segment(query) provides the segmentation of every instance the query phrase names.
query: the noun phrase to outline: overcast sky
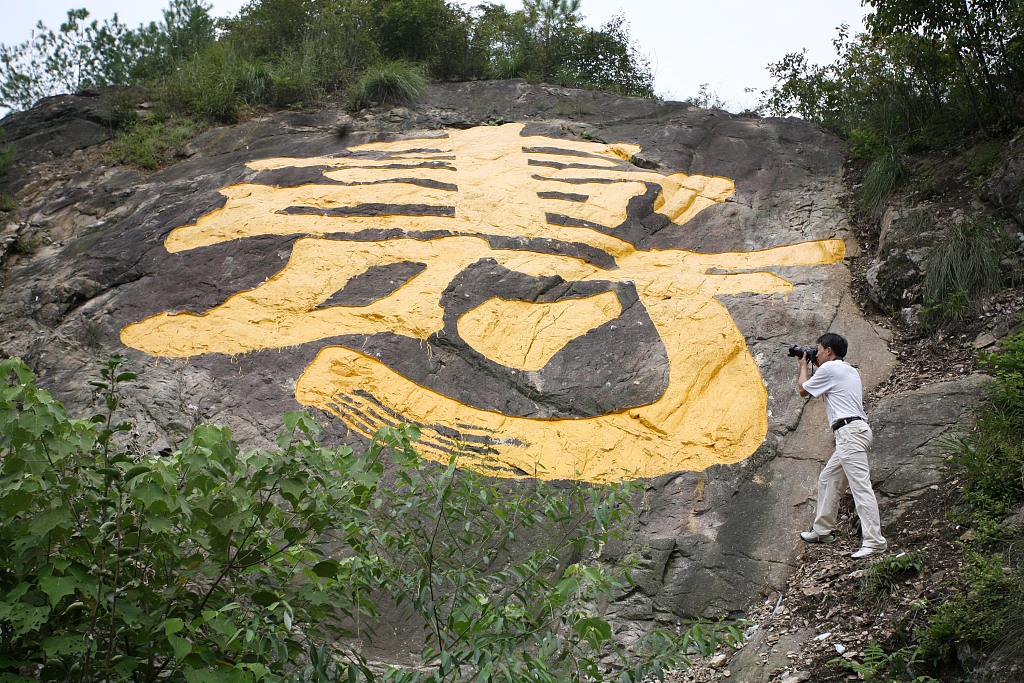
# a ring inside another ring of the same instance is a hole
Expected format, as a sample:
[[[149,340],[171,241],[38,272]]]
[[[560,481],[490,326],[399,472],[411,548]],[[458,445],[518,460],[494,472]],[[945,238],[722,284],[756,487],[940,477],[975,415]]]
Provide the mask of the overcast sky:
[[[581,10],[590,26],[599,26],[619,12],[626,13],[631,35],[649,59],[655,75],[655,92],[666,99],[680,100],[696,95],[703,83],[734,112],[755,105],[757,94],[747,94],[744,89],[763,90],[773,85],[765,66],[780,59],[787,53],[806,48],[813,63],[827,63],[834,60],[833,38],[839,25],[845,23],[858,30],[866,12],[859,0],[719,0],[715,2],[684,0],[583,0]],[[57,29],[70,8],[85,7],[93,19],[108,19],[116,12],[122,22],[132,26],[158,19],[168,0],[0,0],[0,43],[11,45],[28,39],[37,21],[41,20],[50,28]],[[220,17],[235,14],[246,0],[213,0],[212,15]],[[514,9],[521,8],[521,0],[501,0],[502,4]],[[473,0],[460,0],[465,7],[480,4]]]

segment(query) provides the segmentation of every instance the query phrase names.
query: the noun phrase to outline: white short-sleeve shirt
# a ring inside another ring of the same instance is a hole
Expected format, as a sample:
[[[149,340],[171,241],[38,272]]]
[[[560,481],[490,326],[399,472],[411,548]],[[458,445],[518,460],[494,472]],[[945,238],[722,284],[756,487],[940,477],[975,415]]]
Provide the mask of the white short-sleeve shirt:
[[[815,397],[824,396],[829,425],[842,418],[855,417],[867,418],[863,408],[863,393],[861,377],[858,370],[843,360],[836,359],[822,364],[810,379],[804,382],[803,390]]]

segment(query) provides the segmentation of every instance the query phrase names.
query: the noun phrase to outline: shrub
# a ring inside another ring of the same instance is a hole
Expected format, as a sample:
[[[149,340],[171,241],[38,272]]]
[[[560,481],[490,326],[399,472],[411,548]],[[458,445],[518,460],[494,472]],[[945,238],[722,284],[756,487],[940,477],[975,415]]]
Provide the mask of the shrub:
[[[921,653],[925,659],[937,664],[965,659],[964,664],[971,665],[977,657],[996,646],[1001,645],[1012,627],[1021,625],[1020,613],[1024,606],[1024,575],[1005,566],[1003,557],[999,555],[988,556],[976,553],[968,553],[962,590],[940,605],[921,634]]]
[[[997,354],[982,353],[980,364],[995,378],[986,391],[986,400],[977,411],[977,422],[974,429],[960,433],[948,441],[951,466],[962,482],[967,520],[981,530],[1000,538],[999,524],[1024,501],[1024,332],[1004,340],[1002,352]]]
[[[406,62],[398,61],[384,61],[371,66],[363,72],[350,93],[350,106],[354,109],[360,109],[375,103],[411,104],[420,98],[429,84],[421,68]]]
[[[609,566],[600,559],[600,550],[632,512],[630,488],[496,481],[472,472],[425,462],[412,449],[415,427],[383,428],[361,456],[347,447],[325,448],[316,441],[317,423],[306,413],[287,413],[275,449],[243,452],[225,427],[201,425],[169,455],[147,454],[132,447],[132,424],[119,419],[123,384],[135,378],[114,355],[101,363],[101,378],[92,382],[105,409],[88,419],[71,419],[48,393],[36,388],[28,368],[15,358],[0,362],[0,665],[0,677],[7,681],[325,681],[375,679],[352,645],[377,623],[378,603],[389,602],[412,611],[426,638],[419,668],[391,667],[385,679],[451,681],[472,670],[476,681],[564,681],[602,678],[608,656],[619,661],[622,682],[660,675],[691,647],[704,652],[719,641],[715,628],[700,624],[678,635],[657,631],[626,649],[615,642],[610,623],[595,613],[596,605],[627,589],[627,566]],[[739,631],[727,629],[726,642],[737,642]]]
[[[831,661],[857,674],[857,678],[872,683],[940,683],[937,679],[924,675],[915,675],[914,671],[921,663],[919,650],[912,648],[902,648],[887,653],[877,642],[871,641],[864,648],[862,661],[840,658]]]
[[[272,100],[273,88],[273,74],[265,63],[246,58],[241,50],[228,41],[221,41],[211,45],[181,66],[166,82],[163,97],[167,103],[181,113],[203,120],[228,123],[237,121],[241,109],[247,105],[265,104]]]

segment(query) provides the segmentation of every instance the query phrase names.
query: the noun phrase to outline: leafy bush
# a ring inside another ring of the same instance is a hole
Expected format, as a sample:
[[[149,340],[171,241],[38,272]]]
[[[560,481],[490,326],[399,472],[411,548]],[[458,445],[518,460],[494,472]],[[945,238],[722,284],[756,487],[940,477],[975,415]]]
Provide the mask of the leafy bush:
[[[976,428],[949,441],[952,467],[961,480],[964,493],[964,517],[974,527],[980,547],[1001,547],[1008,539],[1002,522],[1007,515],[1019,509],[1024,500],[1024,338],[1024,331],[1003,341],[1002,353],[982,353],[981,364],[994,378],[986,391],[986,400],[978,410]],[[1019,649],[1019,643],[1007,641],[1005,634],[1017,631],[1022,625],[1021,613],[1024,608],[1024,570],[1017,560],[996,553],[970,552],[968,556],[963,591],[940,607],[924,633],[922,641],[930,658],[936,661],[953,659],[978,647],[986,651]]]
[[[867,0],[866,32],[851,36],[848,27],[843,26],[834,42],[837,58],[831,65],[809,64],[805,51],[791,53],[768,67],[777,84],[763,96],[764,109],[779,116],[794,113],[843,135],[859,132],[858,146],[865,134],[886,146],[904,152],[936,143],[959,143],[967,131],[988,135],[994,130],[1012,130],[1024,121],[1019,95],[1024,85],[1024,50],[1017,49],[1024,24],[1024,4],[987,1],[965,3],[954,12],[944,3],[915,3],[902,0]]]
[[[951,466],[962,482],[967,519],[979,528],[983,540],[989,534],[997,538],[1001,536],[999,526],[1005,517],[1024,502],[1024,331],[1003,341],[1003,352],[996,354],[982,353],[980,364],[995,379],[986,389],[987,399],[978,410],[975,428],[957,435],[948,441]]]
[[[170,455],[140,453],[131,443],[132,424],[118,419],[123,383],[135,378],[115,355],[101,364],[101,378],[93,382],[105,409],[88,419],[71,419],[48,393],[36,388],[28,368],[15,358],[0,362],[0,584],[0,677],[7,681],[324,681],[374,679],[353,645],[379,622],[378,606],[385,602],[410,611],[426,636],[421,667],[389,669],[388,681],[457,680],[471,670],[476,681],[566,681],[605,677],[604,657],[618,657],[623,682],[658,676],[689,649],[704,651],[718,643],[716,630],[700,624],[679,635],[656,631],[627,650],[615,642],[610,624],[595,613],[596,605],[626,589],[626,566],[609,566],[600,560],[601,549],[631,512],[629,487],[497,482],[481,475],[425,462],[412,449],[415,427],[383,428],[364,454],[317,444],[315,421],[306,413],[287,413],[274,450],[242,452],[225,427],[200,426]],[[726,642],[736,642],[739,632],[727,631]]]
[[[1021,611],[1024,607],[1024,573],[1005,566],[1003,556],[968,553],[962,590],[940,606],[920,635],[921,654],[926,660],[936,664],[961,660],[968,665],[974,664],[981,655],[1004,643],[1007,636],[1022,624]]]
[[[982,218],[970,218],[953,225],[946,240],[939,240],[930,250],[927,261],[923,290],[925,303],[924,322],[926,326],[936,326],[944,322],[960,320],[973,311],[976,301],[998,290],[1002,283],[1000,263],[1009,250],[1006,236],[998,222]]]
[[[411,104],[420,98],[428,87],[428,82],[421,68],[406,62],[396,61],[386,61],[370,66],[360,77],[350,92],[350,108],[360,109],[375,103]]]

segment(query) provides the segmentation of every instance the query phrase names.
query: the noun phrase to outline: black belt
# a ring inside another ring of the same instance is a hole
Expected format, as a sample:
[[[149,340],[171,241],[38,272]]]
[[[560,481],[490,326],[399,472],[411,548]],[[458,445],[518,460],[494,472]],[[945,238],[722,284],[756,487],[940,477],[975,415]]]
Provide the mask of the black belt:
[[[850,423],[857,421],[863,421],[864,418],[857,416],[853,416],[839,419],[832,423],[831,428],[833,432],[844,426]]]

